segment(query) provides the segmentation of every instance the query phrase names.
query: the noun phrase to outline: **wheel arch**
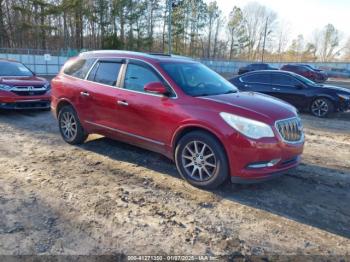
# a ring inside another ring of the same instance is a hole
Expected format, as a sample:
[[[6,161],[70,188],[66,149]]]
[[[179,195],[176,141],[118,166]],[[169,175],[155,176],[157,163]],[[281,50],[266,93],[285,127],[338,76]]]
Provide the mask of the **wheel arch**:
[[[60,110],[65,106],[70,106],[77,112],[76,108],[74,107],[73,102],[72,104],[69,100],[65,99],[62,99],[57,103],[55,116],[58,117]]]
[[[219,142],[223,149],[227,159],[229,161],[228,153],[224,144],[220,138],[220,136],[213,130],[209,128],[199,125],[195,125],[191,124],[182,127],[177,130],[174,135],[171,142],[172,148],[172,156],[174,160],[175,158],[175,153],[176,147],[180,139],[185,135],[191,132],[196,131],[201,131],[207,133],[212,136]]]

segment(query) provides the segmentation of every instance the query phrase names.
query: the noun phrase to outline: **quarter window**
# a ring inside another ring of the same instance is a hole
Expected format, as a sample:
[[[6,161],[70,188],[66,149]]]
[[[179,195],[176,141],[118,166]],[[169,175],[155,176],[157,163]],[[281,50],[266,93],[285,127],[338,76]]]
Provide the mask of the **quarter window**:
[[[161,82],[159,78],[154,72],[147,68],[143,66],[135,64],[128,64],[127,69],[125,76],[124,88],[130,90],[138,91],[140,92],[144,92],[144,86],[149,83],[152,82]]]
[[[116,86],[117,81],[119,73],[121,67],[121,63],[106,61],[101,61],[96,65],[90,73],[88,80],[112,86]]]
[[[93,64],[95,60],[93,59],[78,59],[78,60],[71,63],[69,63],[65,66],[64,71],[65,74],[73,76],[82,79],[86,77],[86,75]]]

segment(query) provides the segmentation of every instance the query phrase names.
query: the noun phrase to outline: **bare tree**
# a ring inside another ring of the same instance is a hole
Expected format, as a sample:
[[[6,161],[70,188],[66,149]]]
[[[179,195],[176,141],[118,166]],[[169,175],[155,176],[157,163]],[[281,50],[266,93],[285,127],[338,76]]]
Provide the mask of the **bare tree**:
[[[320,47],[319,52],[320,60],[323,62],[328,62],[334,59],[336,57],[335,56],[339,55],[339,49],[336,49],[339,47],[340,35],[339,31],[331,24],[327,24],[321,32],[320,37]]]
[[[244,7],[243,12],[246,34],[247,32],[248,46],[247,55],[249,59],[256,59],[257,55],[260,51],[263,40],[265,29],[270,34],[274,29],[277,15],[274,11],[270,10],[256,2],[250,2]]]

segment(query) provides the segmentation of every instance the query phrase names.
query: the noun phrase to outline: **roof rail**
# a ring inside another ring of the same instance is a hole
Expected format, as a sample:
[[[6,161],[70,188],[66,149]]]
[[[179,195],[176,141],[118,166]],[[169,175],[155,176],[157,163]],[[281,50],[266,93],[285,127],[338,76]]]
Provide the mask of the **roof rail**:
[[[167,56],[171,57],[172,55],[171,54],[161,53],[146,53],[149,55],[163,56]]]

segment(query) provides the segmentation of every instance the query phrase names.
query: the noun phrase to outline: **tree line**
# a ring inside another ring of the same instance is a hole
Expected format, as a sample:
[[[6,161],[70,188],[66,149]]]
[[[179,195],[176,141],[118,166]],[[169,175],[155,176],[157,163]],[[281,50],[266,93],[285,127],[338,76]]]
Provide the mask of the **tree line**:
[[[227,17],[220,9],[215,1],[209,2],[202,0],[25,0],[0,0],[0,47],[13,48],[47,49],[51,50],[68,49],[121,49],[152,52],[168,52],[168,22],[169,16],[168,1],[172,6],[171,18],[172,24],[172,50],[175,54],[213,59],[228,59],[261,60],[263,56],[268,61],[350,61],[350,39],[345,45],[341,47],[342,35],[332,24],[328,24],[319,30],[315,30],[313,39],[306,42],[302,34],[291,40],[287,25],[280,21],[276,13],[268,8],[255,2],[249,2],[242,8],[234,6]]]

